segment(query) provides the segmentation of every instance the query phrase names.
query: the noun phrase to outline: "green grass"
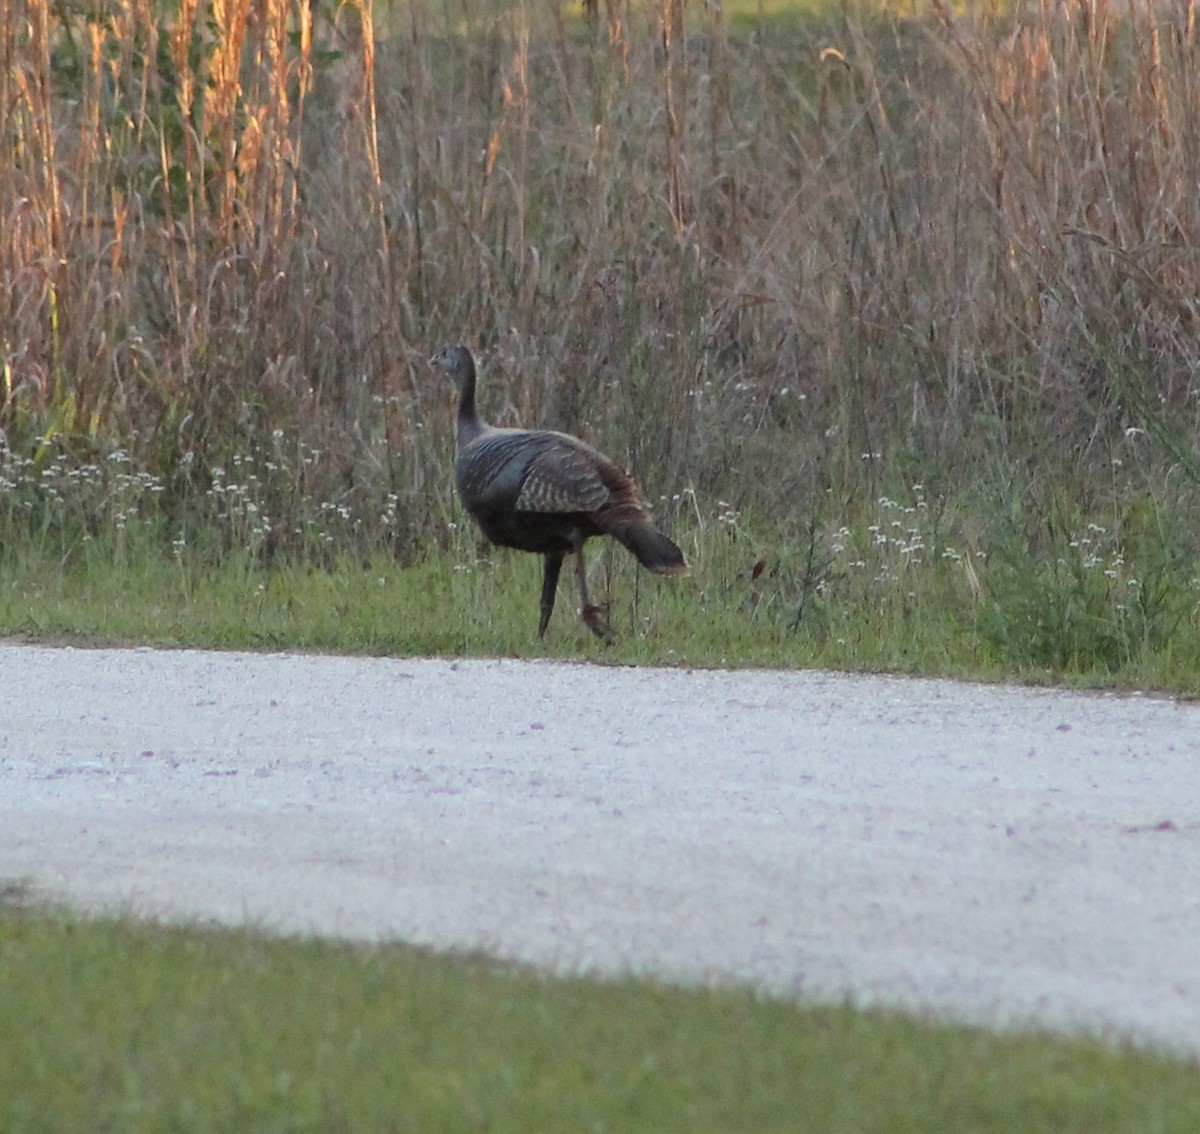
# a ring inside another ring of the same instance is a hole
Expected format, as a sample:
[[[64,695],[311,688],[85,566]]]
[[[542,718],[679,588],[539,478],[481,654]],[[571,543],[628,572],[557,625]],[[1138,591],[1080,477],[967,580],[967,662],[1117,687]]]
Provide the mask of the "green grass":
[[[592,597],[606,607],[617,641],[607,647],[587,633],[577,616],[578,597],[570,570],[560,582],[558,606],[544,643],[536,635],[541,563],[536,556],[485,547],[469,526],[450,527],[443,543],[401,560],[380,550],[323,550],[309,558],[269,557],[217,522],[171,555],[151,501],[141,501],[124,527],[84,537],[69,516],[34,531],[11,518],[0,559],[0,636],[35,641],[254,649],[289,649],[389,655],[547,656],[629,664],[814,667],[1165,690],[1189,696],[1200,692],[1200,621],[1195,617],[1197,578],[1184,519],[1143,498],[1128,506],[1067,511],[1057,503],[1030,503],[999,513],[994,502],[966,493],[934,500],[910,489],[862,510],[786,524],[743,516],[724,503],[709,517],[685,499],[668,505],[669,526],[689,557],[693,573],[682,580],[651,577],[610,540],[588,545]]]
[[[361,947],[310,940],[277,940],[246,932],[172,929],[11,907],[0,917],[0,1127],[8,1134],[42,1131],[212,1132],[537,1131],[675,1131],[891,1132],[916,1134],[1190,1132],[1200,1128],[1200,1070],[1195,1063],[1097,1044],[934,1025],[896,1015],[837,1007],[802,1007],[739,990],[679,990],[640,980],[591,981],[555,978],[471,956],[444,957],[401,946]]]
[[[246,563],[184,568],[162,557],[139,558],[120,567],[102,561],[66,570],[34,558],[16,562],[0,585],[0,636],[36,642],[234,649],[291,649],[380,655],[523,656],[659,665],[823,667],[998,677],[1006,672],[997,653],[979,640],[968,611],[954,608],[961,597],[926,593],[921,601],[912,587],[936,584],[906,579],[896,584],[865,580],[845,596],[810,595],[801,610],[802,587],[779,578],[777,565],[752,581],[756,557],[748,555],[739,571],[727,550],[728,572],[698,561],[692,578],[666,581],[638,571],[619,548],[592,552],[593,597],[603,600],[618,639],[607,647],[582,627],[573,577],[563,578],[554,617],[544,642],[536,634],[541,564],[536,557],[501,551],[465,565],[449,553],[435,554],[405,567],[379,558],[366,565],[341,560],[329,569],[306,566],[259,567]],[[1075,679],[1112,682],[1122,674],[1075,669]],[[1055,675],[1048,666],[1028,665],[1015,676],[1046,679]]]

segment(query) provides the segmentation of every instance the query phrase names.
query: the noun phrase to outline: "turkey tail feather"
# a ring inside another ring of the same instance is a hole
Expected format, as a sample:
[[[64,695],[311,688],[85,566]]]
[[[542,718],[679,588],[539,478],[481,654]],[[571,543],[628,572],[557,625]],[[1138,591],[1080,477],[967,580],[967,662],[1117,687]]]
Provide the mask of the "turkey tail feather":
[[[681,549],[665,535],[648,522],[643,522],[628,529],[621,541],[632,551],[642,565],[654,573],[664,575],[685,575],[689,569]]]
[[[614,537],[630,551],[645,568],[657,574],[666,575],[685,575],[689,569],[681,549],[651,523],[644,505],[627,505],[601,511],[594,518],[600,530]]]

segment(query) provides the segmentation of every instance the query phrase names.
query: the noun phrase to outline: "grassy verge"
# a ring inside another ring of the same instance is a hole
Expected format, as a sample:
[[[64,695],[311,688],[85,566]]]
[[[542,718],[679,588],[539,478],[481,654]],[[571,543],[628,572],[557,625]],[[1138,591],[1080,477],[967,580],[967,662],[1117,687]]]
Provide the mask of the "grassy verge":
[[[1200,690],[1200,638],[1195,570],[1182,520],[1144,499],[1125,509],[1082,513],[1028,498],[1005,509],[967,493],[934,498],[917,486],[894,499],[882,495],[868,509],[811,519],[790,527],[741,515],[725,504],[709,518],[686,500],[665,504],[694,570],[685,580],[662,580],[640,572],[625,551],[606,541],[589,547],[593,596],[606,607],[618,641],[603,647],[579,623],[573,578],[566,576],[547,640],[536,638],[540,559],[485,547],[469,527],[451,525],[444,545],[401,559],[380,551],[269,559],[251,549],[210,554],[230,537],[219,523],[194,544],[164,555],[152,491],[119,526],[88,535],[61,514],[32,539],[28,527],[15,531],[4,553],[0,597],[0,635],[32,641],[407,654],[544,656],[659,665],[819,667],[1163,690],[1191,696]]]
[[[457,1131],[720,1131],[858,1132],[1110,1134],[1139,1131],[1191,1132],[1200,1124],[1200,1069],[1193,1063],[1099,1045],[925,1024],[885,1013],[793,1006],[739,990],[680,991],[648,982],[557,979],[473,957],[445,958],[402,947],[354,947],[309,940],[279,941],[244,932],[184,931],[10,909],[0,913],[0,1019],[0,1126],[10,1134],[38,1131],[279,1131],[312,1132]]]

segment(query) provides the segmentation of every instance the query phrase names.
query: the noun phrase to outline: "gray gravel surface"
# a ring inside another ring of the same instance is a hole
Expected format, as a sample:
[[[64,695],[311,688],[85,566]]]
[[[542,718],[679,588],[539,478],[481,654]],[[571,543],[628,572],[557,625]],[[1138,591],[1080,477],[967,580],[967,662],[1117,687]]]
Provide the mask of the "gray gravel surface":
[[[277,930],[475,948],[568,971],[649,972],[685,982],[741,979],[787,995],[902,1006],[956,1019],[1077,1029],[1200,1053],[1200,707],[1157,699],[822,673],[650,670],[574,664],[65,649],[0,644],[0,876],[86,908],[257,925]]]

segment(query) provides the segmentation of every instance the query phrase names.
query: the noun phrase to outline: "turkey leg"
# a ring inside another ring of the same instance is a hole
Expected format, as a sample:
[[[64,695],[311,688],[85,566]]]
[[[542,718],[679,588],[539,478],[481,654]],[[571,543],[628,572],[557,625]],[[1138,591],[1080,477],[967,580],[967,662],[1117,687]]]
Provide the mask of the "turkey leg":
[[[587,588],[586,567],[581,544],[576,553],[576,570],[579,583],[581,599],[581,617],[587,627],[607,644],[611,644],[613,639],[612,631],[602,618],[599,608],[590,603]]]
[[[538,633],[539,637],[543,639],[555,604],[556,591],[564,555],[562,551],[549,551],[544,555],[544,572],[540,608],[541,612]]]

